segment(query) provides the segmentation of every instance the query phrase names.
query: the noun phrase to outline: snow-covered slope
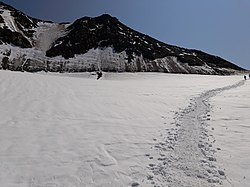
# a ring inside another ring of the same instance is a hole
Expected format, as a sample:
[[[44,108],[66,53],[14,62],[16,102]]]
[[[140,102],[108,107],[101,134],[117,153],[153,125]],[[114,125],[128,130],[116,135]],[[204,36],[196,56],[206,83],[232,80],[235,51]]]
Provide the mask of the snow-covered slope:
[[[0,5],[0,68],[12,70],[25,71],[43,71],[75,72],[103,70],[104,71],[122,72],[126,71],[131,72],[157,72],[180,73],[211,74],[230,74],[243,69],[219,57],[207,54],[201,51],[186,49],[166,44],[144,34],[138,32],[121,23],[117,18],[105,14],[95,18],[85,17],[77,20],[71,24],[61,24],[44,21],[32,18],[19,11],[12,7],[1,2]]]
[[[230,90],[213,98],[211,103],[215,106],[211,118],[212,116],[210,125],[214,129],[213,133],[215,136],[216,141],[215,146],[220,147],[221,151],[217,152],[216,156],[218,161],[225,170],[227,177],[227,182],[224,183],[223,187],[233,186],[238,187],[245,187],[249,186],[250,182],[250,150],[249,146],[250,142],[250,118],[249,114],[250,108],[250,80],[248,79],[245,83],[245,85],[236,89]]]
[[[38,26],[35,31],[33,39],[35,42],[34,46],[37,50],[41,51],[45,54],[47,50],[49,50],[51,47],[54,41],[60,37],[61,36],[65,35],[66,33],[65,28],[66,30],[67,26],[66,24],[61,24],[46,22],[38,22]]]
[[[197,187],[201,186],[206,187],[214,186],[218,182],[226,183],[224,176],[220,177],[218,170],[224,171],[219,162],[215,162],[212,150],[210,150],[211,157],[202,154],[201,149],[211,144],[210,149],[217,148],[213,143],[208,144],[206,129],[199,129],[208,123],[200,119],[207,110],[206,105],[202,106],[203,99],[208,99],[202,94],[206,91],[223,87],[239,82],[242,77],[183,75],[151,73],[133,73],[119,74],[105,73],[101,81],[96,81],[96,77],[88,73],[82,74],[65,74],[45,75],[5,71],[0,71],[0,112],[0,185],[6,187],[28,187],[49,186],[85,187],[150,186],[170,186],[175,187],[188,186]],[[235,126],[241,125],[245,118],[239,117]],[[231,143],[219,145],[223,152]],[[237,89],[237,95],[247,88],[245,86]],[[217,130],[216,123],[212,116],[211,125]],[[234,109],[227,107],[225,110],[234,114]],[[243,156],[234,158],[233,162],[240,161]],[[223,96],[219,101],[227,101]],[[245,142],[249,141],[249,137],[245,136]],[[198,127],[193,126],[193,119]],[[246,178],[249,171],[245,170]],[[238,95],[233,100],[239,100]],[[188,151],[193,147],[193,152]],[[211,90],[208,94],[214,94]],[[245,104],[250,103],[246,99]],[[195,136],[197,140],[192,141]],[[194,112],[188,113],[189,110]]]

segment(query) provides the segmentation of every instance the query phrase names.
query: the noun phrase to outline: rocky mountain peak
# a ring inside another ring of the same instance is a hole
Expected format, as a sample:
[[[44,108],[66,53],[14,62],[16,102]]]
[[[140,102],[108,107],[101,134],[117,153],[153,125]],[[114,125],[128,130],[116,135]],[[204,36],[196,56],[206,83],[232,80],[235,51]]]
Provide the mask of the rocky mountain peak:
[[[24,29],[29,29],[36,28],[38,20],[30,17],[25,14],[22,12],[18,10],[13,7],[2,2],[0,2],[0,10],[2,15],[1,18],[5,12],[5,16],[9,13],[11,17],[13,17],[19,29],[23,30]]]
[[[13,7],[9,5],[4,3],[5,2],[0,2],[0,8],[3,9],[11,11],[19,11]]]
[[[33,37],[34,29],[38,27],[37,22],[39,21],[26,15],[22,12],[18,10],[13,7],[2,2],[0,2],[0,42],[3,43],[10,43],[17,46],[24,48],[28,48],[32,47],[32,42],[28,39],[32,37]]]
[[[26,69],[30,71],[48,70],[51,71],[93,71],[101,68],[106,71],[147,71],[177,73],[223,74],[228,74],[236,70],[243,70],[240,67],[219,57],[208,54],[198,50],[187,49],[167,44],[142,33],[136,31],[122,23],[115,17],[105,14],[95,17],[83,17],[70,24],[63,23],[59,24],[39,20],[28,16],[12,7],[1,2],[0,7],[0,50],[2,45],[6,51],[19,51],[19,56],[26,56],[18,59],[21,61],[26,61],[25,66],[11,69]],[[12,59],[3,55],[6,65],[6,58]],[[25,48],[31,49],[29,50],[22,50]],[[14,67],[15,65],[8,67]]]

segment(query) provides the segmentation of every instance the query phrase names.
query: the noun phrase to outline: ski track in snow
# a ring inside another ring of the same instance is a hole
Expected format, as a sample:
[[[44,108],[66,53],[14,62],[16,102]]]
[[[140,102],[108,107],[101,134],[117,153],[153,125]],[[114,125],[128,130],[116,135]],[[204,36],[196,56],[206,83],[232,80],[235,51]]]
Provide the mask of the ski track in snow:
[[[216,163],[216,159],[214,156],[217,150],[213,148],[214,138],[207,128],[208,126],[206,121],[210,121],[210,111],[211,107],[209,103],[210,98],[221,92],[241,86],[246,82],[244,80],[237,83],[230,86],[228,86],[207,91],[199,96],[192,99],[192,101],[188,107],[176,113],[175,124],[175,128],[166,129],[166,134],[161,141],[154,146],[154,149],[158,150],[158,158],[154,158],[148,154],[146,156],[153,161],[148,167],[150,171],[147,179],[147,183],[151,184],[155,187],[209,187],[223,184],[223,180],[227,180],[225,171],[219,168]]]

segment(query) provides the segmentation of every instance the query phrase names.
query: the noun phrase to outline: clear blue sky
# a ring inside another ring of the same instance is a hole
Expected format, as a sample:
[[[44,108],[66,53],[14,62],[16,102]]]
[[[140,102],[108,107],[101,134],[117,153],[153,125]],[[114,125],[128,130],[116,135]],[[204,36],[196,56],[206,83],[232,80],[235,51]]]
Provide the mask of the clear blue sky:
[[[151,36],[166,43],[188,48],[197,49],[216,55],[220,56],[244,68],[250,69],[250,0],[3,0],[3,2],[11,5],[33,17],[60,22],[71,22],[83,16],[96,16],[107,13],[118,18],[121,22],[134,29]]]

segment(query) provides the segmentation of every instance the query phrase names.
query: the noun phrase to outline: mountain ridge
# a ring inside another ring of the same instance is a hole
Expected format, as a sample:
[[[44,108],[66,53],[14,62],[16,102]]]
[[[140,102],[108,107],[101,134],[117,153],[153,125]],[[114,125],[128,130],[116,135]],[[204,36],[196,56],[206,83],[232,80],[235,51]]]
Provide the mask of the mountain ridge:
[[[86,16],[78,19],[71,24],[63,23],[56,23],[45,21],[30,17],[18,10],[4,3],[0,3],[0,47],[1,51],[0,58],[1,65],[3,69],[30,71],[57,71],[61,72],[65,71],[70,72],[93,71],[98,70],[120,72],[138,72],[142,71],[176,73],[215,74],[231,74],[244,69],[220,57],[208,54],[199,50],[189,49],[167,44],[145,34],[138,32],[122,23],[116,18],[106,14],[94,18]],[[12,54],[17,51],[19,54]]]

